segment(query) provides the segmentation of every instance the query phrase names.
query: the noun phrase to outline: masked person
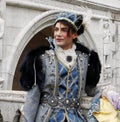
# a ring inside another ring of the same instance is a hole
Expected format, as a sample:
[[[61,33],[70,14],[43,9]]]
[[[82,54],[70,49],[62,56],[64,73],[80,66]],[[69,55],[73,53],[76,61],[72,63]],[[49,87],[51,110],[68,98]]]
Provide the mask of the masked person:
[[[85,122],[89,121],[88,118],[83,115],[82,110],[80,106],[81,102],[81,98],[86,94],[90,96],[95,96],[95,89],[100,77],[101,66],[98,55],[95,51],[89,49],[81,44],[76,38],[81,35],[84,31],[85,27],[83,23],[83,19],[82,15],[76,15],[72,13],[66,12],[61,12],[57,14],[55,22],[53,26],[54,28],[54,38],[48,38],[49,43],[50,43],[49,47],[40,47],[37,49],[33,50],[28,54],[23,62],[20,70],[21,74],[20,82],[22,87],[26,90],[32,91],[31,90],[36,80],[36,84],[39,89],[36,97],[32,97],[32,105],[26,107],[26,109],[24,105],[23,110],[24,118],[23,122],[81,122]],[[35,110],[33,109],[35,105],[37,106]],[[97,120],[93,117],[93,122]],[[37,105],[36,103],[37,100]]]

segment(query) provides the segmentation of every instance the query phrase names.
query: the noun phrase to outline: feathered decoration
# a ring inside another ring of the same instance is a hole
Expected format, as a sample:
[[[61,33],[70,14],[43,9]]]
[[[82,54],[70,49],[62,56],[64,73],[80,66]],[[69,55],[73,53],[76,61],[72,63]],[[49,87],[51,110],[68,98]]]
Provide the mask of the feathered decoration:
[[[82,15],[78,15],[77,17],[77,21],[76,19],[75,24],[77,28],[77,34],[79,35],[83,33],[84,31],[83,18],[83,16]]]

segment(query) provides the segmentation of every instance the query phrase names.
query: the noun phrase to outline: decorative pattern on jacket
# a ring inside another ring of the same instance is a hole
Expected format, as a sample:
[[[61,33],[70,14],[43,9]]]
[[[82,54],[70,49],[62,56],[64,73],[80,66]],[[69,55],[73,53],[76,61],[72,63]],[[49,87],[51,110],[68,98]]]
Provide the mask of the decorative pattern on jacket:
[[[39,85],[39,86],[41,90],[44,85],[45,78],[45,74],[43,73],[41,69],[43,68],[44,69],[43,65],[42,67],[42,62],[40,58],[40,55],[44,55],[45,51],[50,49],[50,47],[40,47],[38,48],[33,50],[27,54],[24,60],[21,65],[20,70],[21,74],[20,81],[21,86],[25,89],[23,90],[27,90],[31,89],[34,83],[34,73],[33,64],[35,57],[36,59],[36,64],[35,62],[37,74],[37,81]],[[92,88],[96,87],[96,86],[99,81],[101,70],[101,66],[99,58],[97,53],[94,51],[93,50],[91,51],[87,48],[79,43],[76,43],[76,52],[79,51],[84,54],[89,55],[88,66],[88,68],[86,78],[86,83],[85,88],[86,88],[88,88],[88,87],[92,89]],[[89,96],[90,91],[89,93],[87,90],[87,89],[86,90],[86,91]]]
[[[47,119],[50,122],[54,122],[54,121],[58,122],[57,118],[58,116],[62,119],[58,121],[60,122],[64,122],[65,118],[66,119],[70,122],[77,122],[75,121],[82,122],[86,122],[79,109],[81,96],[83,95],[85,87],[86,89],[87,95],[92,95],[94,94],[87,90],[88,87],[92,88],[91,89],[95,87],[99,80],[101,67],[99,59],[97,53],[93,51],[88,50],[87,48],[80,44],[76,43],[76,53],[78,58],[77,59],[76,63],[72,69],[66,69],[64,65],[58,60],[53,49],[46,50],[49,48],[45,47],[42,47],[35,50],[29,53],[22,65],[21,68],[21,77],[20,81],[22,86],[27,90],[31,89],[34,83],[34,76],[33,63],[35,59],[36,75],[37,81],[41,94],[40,102],[40,106],[44,106],[42,110],[42,111],[40,110],[37,114],[36,122],[41,121],[46,122]],[[62,104],[62,108],[58,107],[58,103],[56,102],[56,98],[60,103],[59,98],[63,97],[62,98],[62,100],[64,100],[60,105]],[[43,112],[43,110],[47,114],[45,115],[44,115],[40,112]],[[71,99],[74,104],[73,106],[70,103]],[[71,80],[71,81],[75,81],[70,84],[70,83],[67,82]],[[48,105],[44,105],[46,100]],[[76,106],[76,110],[71,108]],[[66,112],[68,108],[71,112]],[[68,104],[70,107],[66,108]],[[76,95],[75,93],[77,93],[77,97]],[[70,90],[70,95],[69,93]],[[42,114],[43,116],[41,117]]]

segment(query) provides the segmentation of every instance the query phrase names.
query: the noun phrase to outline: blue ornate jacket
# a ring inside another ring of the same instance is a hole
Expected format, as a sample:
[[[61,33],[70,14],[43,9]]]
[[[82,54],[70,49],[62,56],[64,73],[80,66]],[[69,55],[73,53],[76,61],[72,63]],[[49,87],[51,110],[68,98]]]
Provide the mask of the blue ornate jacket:
[[[36,120],[34,117],[34,121],[37,122],[45,122],[49,121],[50,115],[52,111],[51,107],[47,104],[42,104],[41,100],[44,96],[46,94],[50,96],[52,95],[52,97],[57,95],[58,89],[57,82],[58,84],[58,65],[56,57],[54,50],[54,45],[52,45],[52,49],[51,51],[51,46],[49,47],[41,47],[30,52],[26,57],[21,66],[20,72],[21,70],[21,75],[20,82],[22,86],[25,90],[30,90],[32,87],[34,83],[34,74],[33,63],[35,60],[36,74],[37,83],[38,85],[40,94],[40,98],[38,98],[40,102],[39,105],[39,109],[37,110]],[[95,95],[95,91],[94,90],[99,80],[101,68],[101,66],[97,52],[91,51],[87,48],[79,43],[76,43],[76,53],[78,58],[77,63],[78,67],[80,71],[78,72],[80,88],[78,88],[79,93],[78,91],[79,96],[82,96],[82,93],[86,92],[89,95],[93,96]],[[90,112],[91,113],[95,110],[94,107],[91,106],[91,108],[88,115],[89,122],[92,122],[96,121]],[[94,105],[99,104],[99,99],[95,100],[97,101],[93,101]],[[33,121],[29,120],[27,121],[31,122]],[[34,102],[33,104],[35,104],[35,99]],[[81,121],[79,122],[83,122],[85,121]],[[29,107],[25,108],[28,109],[28,108]],[[30,117],[27,118],[30,119]]]

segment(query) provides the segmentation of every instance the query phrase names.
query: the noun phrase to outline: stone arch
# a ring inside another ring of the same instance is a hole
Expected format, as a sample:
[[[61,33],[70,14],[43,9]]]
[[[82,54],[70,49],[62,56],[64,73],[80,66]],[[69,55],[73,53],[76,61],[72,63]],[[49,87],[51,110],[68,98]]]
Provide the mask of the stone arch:
[[[45,28],[50,26],[53,25],[55,18],[55,16],[58,11],[59,10],[51,10],[46,12],[45,12],[40,15],[36,17],[32,20],[24,27],[16,38],[14,42],[14,43],[16,47],[16,48],[12,56],[14,56],[11,59],[9,67],[11,69],[12,66],[12,70],[11,72],[13,75],[14,78],[15,71],[20,57],[24,49],[29,42],[32,38],[36,34]],[[95,49],[96,51],[96,47],[95,45],[92,37],[88,30],[86,30],[84,34],[80,37],[86,42],[86,45],[90,47]],[[10,83],[9,86],[11,83],[11,88],[13,84],[13,80],[12,80],[8,82]]]
[[[91,33],[90,34],[88,30],[85,30],[84,34],[80,35],[78,38],[80,42],[90,49],[92,49],[96,51],[97,51],[97,48],[95,44]]]

